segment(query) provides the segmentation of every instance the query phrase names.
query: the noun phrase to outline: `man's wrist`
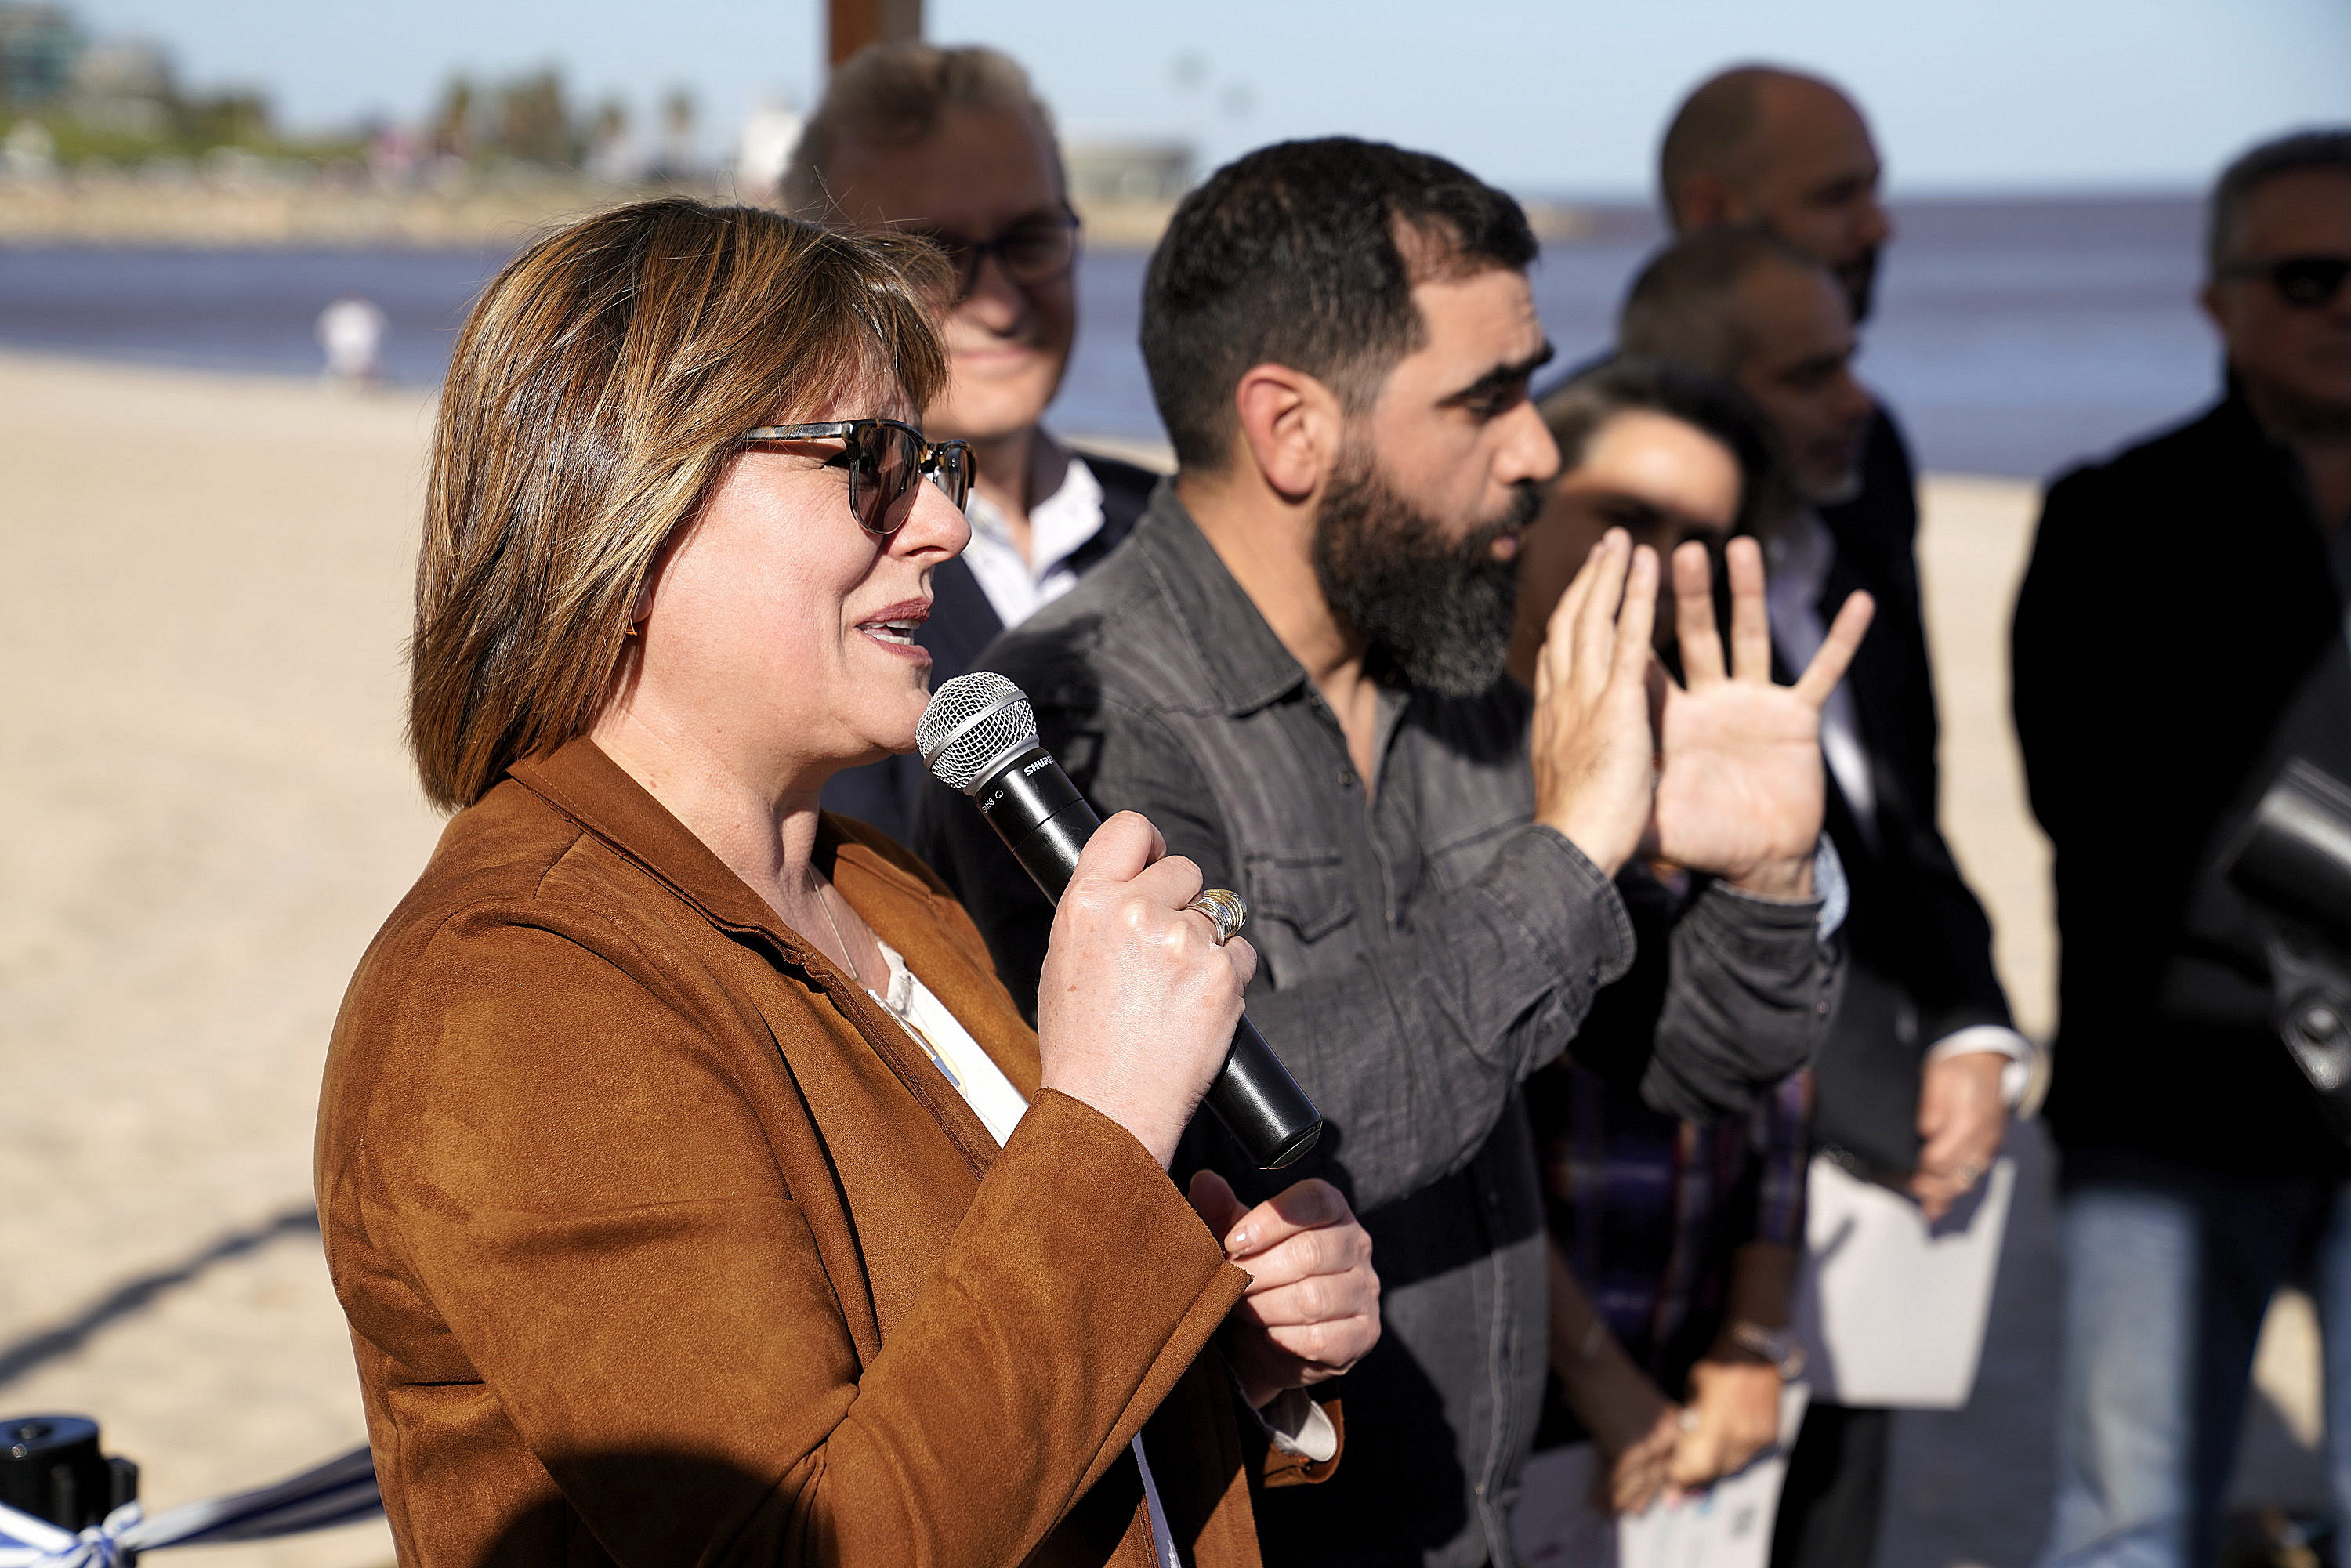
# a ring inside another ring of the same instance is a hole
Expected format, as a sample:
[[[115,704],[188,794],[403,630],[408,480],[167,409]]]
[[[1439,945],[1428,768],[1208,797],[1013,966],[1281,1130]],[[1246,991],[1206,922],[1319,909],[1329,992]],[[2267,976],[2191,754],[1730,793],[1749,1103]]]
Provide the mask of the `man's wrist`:
[[[1548,829],[1563,840],[1606,878],[1613,878],[1631,856],[1635,846],[1626,846],[1618,853],[1618,835],[1596,828],[1590,822],[1578,821],[1572,812],[1537,813],[1533,825]]]
[[[1807,902],[1814,896],[1814,857],[1809,853],[1801,857],[1768,862],[1738,877],[1726,880],[1734,890],[1751,897],[1792,903]]]
[[[1998,1024],[1974,1024],[1958,1030],[1936,1041],[1926,1054],[1925,1064],[1930,1067],[1942,1061],[1980,1055],[2001,1058],[2001,1097],[2009,1111],[2029,1115],[2040,1098],[2035,1090],[2045,1087],[2044,1056],[2040,1048],[2014,1029]]]
[[[1802,1342],[1791,1327],[1771,1328],[1745,1319],[1725,1324],[1708,1359],[1771,1367],[1785,1382],[1792,1382],[1802,1375],[1805,1358]]]

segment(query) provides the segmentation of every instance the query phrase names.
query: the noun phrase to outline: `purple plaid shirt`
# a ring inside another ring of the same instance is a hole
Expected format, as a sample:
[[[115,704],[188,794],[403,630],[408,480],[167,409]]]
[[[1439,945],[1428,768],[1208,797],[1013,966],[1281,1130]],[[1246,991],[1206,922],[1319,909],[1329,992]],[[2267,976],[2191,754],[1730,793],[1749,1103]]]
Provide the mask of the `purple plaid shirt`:
[[[1750,1240],[1801,1245],[1807,1148],[1804,1130],[1810,1074],[1791,1076],[1750,1114],[1707,1124],[1671,1119],[1565,1060],[1544,1069],[1527,1087],[1545,1179],[1548,1223],[1573,1273],[1620,1343],[1671,1396],[1680,1396],[1689,1366],[1710,1346],[1721,1326],[1733,1253]]]

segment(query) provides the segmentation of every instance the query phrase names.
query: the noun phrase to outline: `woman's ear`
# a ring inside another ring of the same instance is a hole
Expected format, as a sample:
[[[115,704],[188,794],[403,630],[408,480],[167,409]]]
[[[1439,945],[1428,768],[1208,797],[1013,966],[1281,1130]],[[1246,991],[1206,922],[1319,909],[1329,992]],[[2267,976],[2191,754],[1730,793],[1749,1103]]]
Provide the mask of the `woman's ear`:
[[[1270,362],[1251,367],[1238,381],[1234,394],[1242,443],[1269,488],[1290,502],[1301,502],[1320,489],[1338,460],[1344,414],[1334,393],[1320,380],[1284,365]]]
[[[698,527],[707,504],[707,497],[688,517],[672,528],[648,563],[631,604],[626,632],[631,637],[643,632],[663,580],[674,558]]]
[[[607,688],[600,703],[598,725],[608,716],[632,704],[643,674],[646,647],[643,634],[652,604],[654,572],[650,570],[631,601],[629,613],[622,629],[622,640],[607,679]]]

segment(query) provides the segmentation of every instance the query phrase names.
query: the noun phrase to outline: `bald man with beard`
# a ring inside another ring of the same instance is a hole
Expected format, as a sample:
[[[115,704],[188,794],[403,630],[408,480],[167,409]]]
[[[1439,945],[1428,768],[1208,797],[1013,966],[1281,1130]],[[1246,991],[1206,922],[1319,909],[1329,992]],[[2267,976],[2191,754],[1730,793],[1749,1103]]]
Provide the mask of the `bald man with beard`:
[[[1857,107],[1837,87],[1814,76],[1770,66],[1746,65],[1723,71],[1694,89],[1674,117],[1659,149],[1659,189],[1667,218],[1677,237],[1722,227],[1760,227],[1813,256],[1831,271],[1845,295],[1855,329],[1870,317],[1883,251],[1896,231],[1878,196],[1884,169],[1867,123]],[[1906,439],[1880,400],[1850,490],[1823,507],[1824,519],[1840,534],[1871,535],[1909,549],[1917,527],[1915,471]]]
[[[1877,196],[1883,170],[1865,120],[1845,94],[1823,79],[1777,68],[1745,65],[1722,72],[1693,91],[1672,121],[1660,151],[1660,192],[1677,235],[1721,226],[1761,225],[1818,258],[1834,271],[1847,293],[1856,324],[1867,320],[1880,255],[1895,230]]]

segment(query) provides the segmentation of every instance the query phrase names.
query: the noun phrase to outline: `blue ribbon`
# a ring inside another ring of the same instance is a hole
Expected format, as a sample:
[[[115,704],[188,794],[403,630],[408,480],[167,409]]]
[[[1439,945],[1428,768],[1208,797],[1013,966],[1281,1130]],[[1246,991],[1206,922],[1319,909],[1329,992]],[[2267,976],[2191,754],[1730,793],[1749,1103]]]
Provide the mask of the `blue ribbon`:
[[[136,1500],[115,1510],[99,1524],[77,1533],[0,1503],[0,1568],[124,1568],[130,1554],[171,1546],[265,1539],[356,1521],[381,1512],[382,1506],[370,1449],[365,1446],[274,1485],[166,1510],[150,1519]]]

